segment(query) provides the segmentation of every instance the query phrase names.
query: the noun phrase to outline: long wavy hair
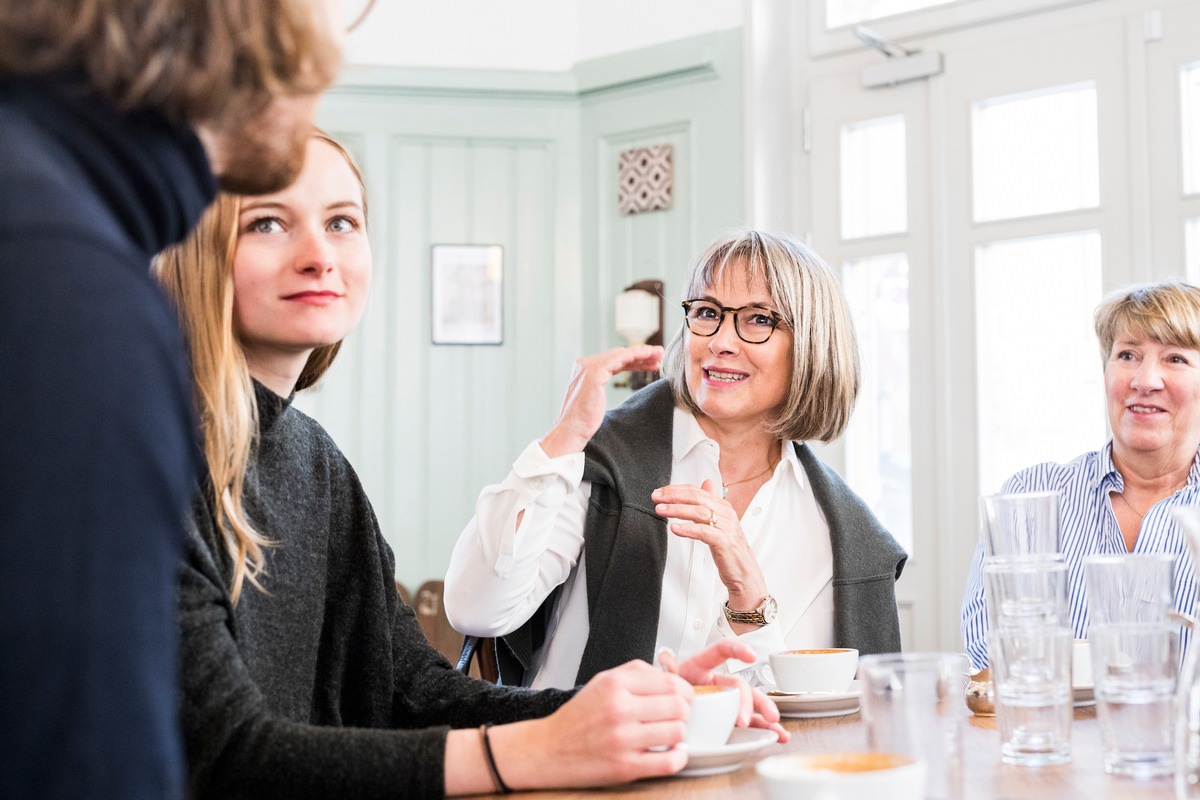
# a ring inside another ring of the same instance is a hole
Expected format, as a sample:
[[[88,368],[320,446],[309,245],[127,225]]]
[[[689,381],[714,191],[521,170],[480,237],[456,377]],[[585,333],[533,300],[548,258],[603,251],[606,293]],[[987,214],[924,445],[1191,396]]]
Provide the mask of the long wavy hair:
[[[246,474],[257,439],[258,421],[254,389],[245,354],[235,328],[233,267],[238,241],[238,221],[242,199],[239,195],[221,194],[186,240],[158,255],[152,269],[177,308],[189,347],[194,383],[195,401],[200,422],[209,483],[210,503],[233,566],[230,590],[233,603],[237,603],[246,579],[263,591],[259,578],[265,566],[264,549],[272,544],[247,517],[243,497]],[[340,348],[340,342],[315,349],[310,355],[294,388],[298,391],[314,386],[331,366]],[[362,174],[351,155],[339,142],[318,131],[312,137],[329,144],[341,153],[363,188],[363,211],[366,218],[366,192]]]
[[[0,75],[74,71],[86,76],[87,83],[121,108],[159,108],[178,123],[248,121],[267,108],[274,98],[318,93],[334,81],[341,56],[340,44],[329,7],[319,0],[5,0],[0,3]]]

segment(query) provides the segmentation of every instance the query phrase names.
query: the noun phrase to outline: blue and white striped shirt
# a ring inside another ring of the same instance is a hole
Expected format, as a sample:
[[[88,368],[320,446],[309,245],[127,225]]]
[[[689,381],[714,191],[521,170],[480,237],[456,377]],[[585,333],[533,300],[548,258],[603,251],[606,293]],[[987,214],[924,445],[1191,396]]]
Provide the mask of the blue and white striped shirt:
[[[1072,625],[1075,638],[1086,638],[1089,622],[1083,562],[1084,557],[1097,554],[1116,554],[1128,552],[1112,509],[1109,492],[1123,492],[1123,478],[1112,463],[1111,441],[1101,450],[1086,454],[1067,464],[1043,463],[1018,472],[1004,483],[1001,493],[1020,493],[1056,490],[1061,494],[1060,522],[1061,530],[1061,549],[1068,566],[1068,590]],[[1132,553],[1168,553],[1176,556],[1174,572],[1174,608],[1188,614],[1194,613],[1197,594],[1197,581],[1183,535],[1171,515],[1172,508],[1200,504],[1200,455],[1199,451],[1183,488],[1153,506],[1144,516]],[[963,598],[961,630],[968,656],[976,670],[988,666],[986,635],[988,626],[982,575],[983,550],[981,541],[976,547]],[[1187,648],[1192,632],[1185,627],[1181,634],[1181,659]]]

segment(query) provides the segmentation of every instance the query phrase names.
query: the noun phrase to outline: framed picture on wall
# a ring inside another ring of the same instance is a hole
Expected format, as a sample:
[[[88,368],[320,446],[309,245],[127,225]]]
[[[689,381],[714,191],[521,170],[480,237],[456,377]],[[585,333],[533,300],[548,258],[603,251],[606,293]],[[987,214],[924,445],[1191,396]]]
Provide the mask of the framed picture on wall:
[[[437,344],[480,344],[497,345],[503,343],[503,248],[498,245],[437,244],[431,247],[432,321],[432,343]]]

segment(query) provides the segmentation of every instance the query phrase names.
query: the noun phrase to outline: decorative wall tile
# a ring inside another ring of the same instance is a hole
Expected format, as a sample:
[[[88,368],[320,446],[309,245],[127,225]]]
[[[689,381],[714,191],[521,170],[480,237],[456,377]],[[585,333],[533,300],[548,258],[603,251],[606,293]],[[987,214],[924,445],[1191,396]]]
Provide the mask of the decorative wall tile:
[[[625,150],[619,154],[618,210],[621,215],[630,215],[649,211],[670,209],[673,203],[673,146],[669,143]]]

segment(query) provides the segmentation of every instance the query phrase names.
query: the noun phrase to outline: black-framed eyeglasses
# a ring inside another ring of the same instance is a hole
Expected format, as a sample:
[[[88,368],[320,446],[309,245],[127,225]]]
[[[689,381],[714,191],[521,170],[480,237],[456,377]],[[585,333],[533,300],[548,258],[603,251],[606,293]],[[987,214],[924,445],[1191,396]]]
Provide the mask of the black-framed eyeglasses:
[[[693,299],[682,302],[688,329],[694,334],[706,337],[714,336],[721,327],[726,314],[733,314],[735,331],[739,338],[747,343],[756,344],[766,342],[783,320],[782,316],[772,310],[753,305],[735,308],[725,307],[707,300]]]

